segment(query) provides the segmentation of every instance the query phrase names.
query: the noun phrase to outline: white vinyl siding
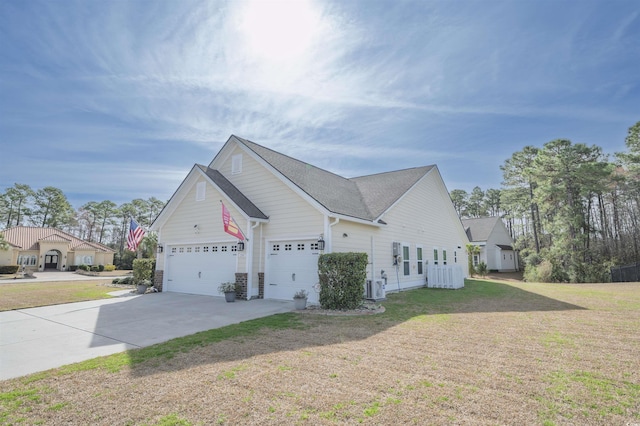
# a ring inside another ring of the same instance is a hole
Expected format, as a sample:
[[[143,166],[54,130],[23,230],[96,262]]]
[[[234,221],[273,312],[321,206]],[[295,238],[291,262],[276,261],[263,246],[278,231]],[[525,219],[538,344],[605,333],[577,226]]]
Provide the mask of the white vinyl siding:
[[[246,154],[241,148],[236,147],[227,161],[222,164],[215,164],[210,167],[218,168],[223,175],[260,209],[263,213],[269,217],[269,221],[254,229],[254,236],[253,241],[254,247],[252,267],[253,271],[254,289],[257,289],[258,272],[265,272],[265,261],[267,252],[266,241],[270,240],[305,239],[318,238],[324,229],[324,219],[321,213],[275,175],[272,171],[267,169],[250,155]],[[239,154],[243,154],[243,170],[241,174],[232,175],[232,157]]]

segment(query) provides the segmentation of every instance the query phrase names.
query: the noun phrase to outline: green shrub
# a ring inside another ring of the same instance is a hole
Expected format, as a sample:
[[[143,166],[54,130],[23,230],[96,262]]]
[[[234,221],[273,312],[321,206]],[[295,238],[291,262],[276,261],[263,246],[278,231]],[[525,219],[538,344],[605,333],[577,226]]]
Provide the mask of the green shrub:
[[[2,265],[4,266],[0,266],[0,274],[14,274],[18,271],[20,266],[18,265]]]
[[[488,271],[487,264],[484,262],[480,262],[477,266],[476,270],[477,272],[481,277],[485,277],[487,275]]]
[[[530,264],[526,266],[524,276],[524,280],[528,282],[538,282],[547,283],[554,282],[554,271],[553,264],[547,260],[543,260],[537,265]]]
[[[129,285],[133,284],[133,277],[131,276],[127,276],[129,277],[119,278],[115,278],[112,280],[112,284],[118,284]]]
[[[318,261],[318,267],[320,283],[320,303],[323,309],[356,309],[362,302],[366,277],[367,257],[367,253],[330,253],[321,255]]]
[[[75,271],[78,269],[78,265],[71,265],[68,267],[68,271],[74,272]]]
[[[136,257],[136,253],[125,249],[122,253],[115,253],[114,258],[114,263],[118,270],[133,270],[133,262]]]
[[[77,269],[85,271],[89,271],[90,269],[89,265],[83,264],[79,265],[78,265]]]
[[[141,281],[148,280],[153,281],[153,279],[155,268],[155,259],[144,258],[146,259],[135,259],[133,262],[133,279],[134,283],[143,282]]]
[[[94,265],[90,267],[90,271],[95,272],[99,272],[99,267],[96,265]]]
[[[103,272],[105,268],[104,265],[100,264],[99,266],[98,264],[98,270],[99,272]]]
[[[116,270],[116,266],[111,264],[106,264],[108,265],[104,265],[104,270],[110,272],[110,271],[114,271]]]

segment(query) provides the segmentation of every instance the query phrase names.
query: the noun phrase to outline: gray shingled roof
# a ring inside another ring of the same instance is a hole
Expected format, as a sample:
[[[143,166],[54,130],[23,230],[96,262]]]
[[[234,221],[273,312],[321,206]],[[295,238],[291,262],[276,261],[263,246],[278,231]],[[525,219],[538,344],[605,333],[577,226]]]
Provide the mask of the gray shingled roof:
[[[498,220],[502,220],[498,217],[481,217],[483,218],[462,219],[462,223],[464,227],[470,242],[476,242],[487,241]]]
[[[247,147],[308,195],[331,212],[360,219],[372,221],[380,216],[434,166],[428,166],[378,174],[348,179],[325,170],[316,167],[236,136],[232,136]]]
[[[233,202],[251,218],[260,219],[268,219],[268,217],[243,194],[229,181],[218,171],[202,165],[197,165],[197,167],[201,169]]]

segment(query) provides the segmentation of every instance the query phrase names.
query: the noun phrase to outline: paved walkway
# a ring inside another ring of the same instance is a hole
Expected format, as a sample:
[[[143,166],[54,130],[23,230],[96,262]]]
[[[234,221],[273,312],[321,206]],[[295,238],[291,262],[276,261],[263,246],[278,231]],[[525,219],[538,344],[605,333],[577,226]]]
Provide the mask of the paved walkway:
[[[110,280],[117,278],[125,277],[126,273],[120,276],[92,276],[79,274],[74,272],[62,271],[45,271],[41,272],[34,272],[34,278],[20,278],[14,279],[10,276],[3,275],[0,279],[0,284],[12,284],[21,283],[40,282],[63,281],[77,281],[106,280]]]
[[[293,301],[255,300],[226,303],[224,297],[203,296],[173,293],[150,293],[143,295],[135,295],[126,291],[121,292],[126,297],[0,312],[0,380],[17,377],[97,357],[148,346],[175,338],[248,320],[295,310]]]

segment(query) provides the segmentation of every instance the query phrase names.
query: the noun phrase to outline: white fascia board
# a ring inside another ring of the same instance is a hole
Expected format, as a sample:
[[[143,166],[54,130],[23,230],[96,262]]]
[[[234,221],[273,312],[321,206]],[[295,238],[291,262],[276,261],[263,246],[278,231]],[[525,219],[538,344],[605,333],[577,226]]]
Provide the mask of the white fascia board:
[[[390,206],[381,214],[375,219],[375,222],[382,219],[386,213],[387,214],[390,211],[404,199],[407,195],[410,192],[429,175],[430,175],[435,168],[437,171],[437,166],[435,165],[417,181]]]
[[[382,224],[375,221],[371,221],[341,214],[329,213],[325,215],[331,219],[336,218],[342,220],[372,226],[380,228],[386,226],[386,224]]]
[[[282,174],[253,151],[240,141],[234,138],[238,142],[236,142],[244,152],[268,170],[289,188],[315,208],[323,215],[332,215],[334,214],[317,201],[310,196]]]
[[[194,165],[178,187],[167,203],[151,225],[149,229],[153,231],[158,231],[161,227],[172,214],[185,197],[188,190],[192,185],[188,185],[189,188],[186,191],[187,186],[187,182],[194,174],[194,169],[199,169],[195,163]]]
[[[228,159],[231,154],[232,149],[228,152],[225,153],[225,151],[228,151],[228,147],[231,143],[235,143],[237,145],[242,145],[238,139],[233,135],[231,135],[209,164],[207,167],[215,169],[213,166],[215,162],[220,162],[224,163]]]
[[[226,195],[224,191],[203,171],[198,167],[196,167],[201,176],[205,178],[220,194],[224,198],[226,202],[234,207],[242,216],[246,220],[251,220],[249,221],[268,223],[270,219],[253,218],[246,214],[243,209],[242,209]]]

